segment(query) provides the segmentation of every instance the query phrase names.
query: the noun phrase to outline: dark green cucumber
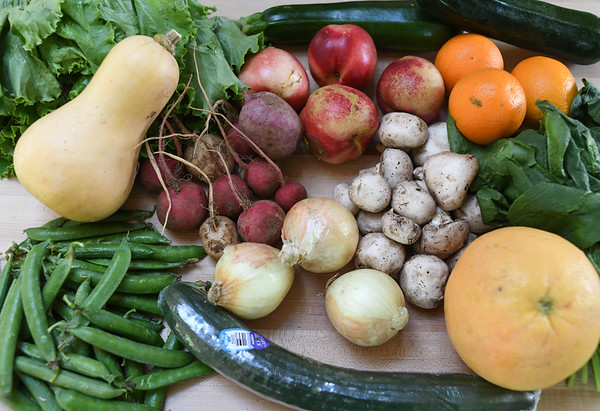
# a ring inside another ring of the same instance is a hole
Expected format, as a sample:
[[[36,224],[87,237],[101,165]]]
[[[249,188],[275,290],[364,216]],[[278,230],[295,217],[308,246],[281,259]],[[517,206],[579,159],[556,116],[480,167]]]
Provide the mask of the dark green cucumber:
[[[546,54],[578,64],[592,64],[600,61],[600,17],[587,12],[567,8],[541,1],[534,0],[417,0],[421,7],[433,17],[463,30],[482,34],[519,47]]]
[[[436,50],[451,37],[458,34],[457,30],[431,17],[414,1],[401,0],[399,1],[358,1],[315,4],[282,5],[272,7],[260,13],[256,13],[241,20],[243,31],[249,35],[263,32],[267,40],[276,43],[308,43],[319,29],[330,24],[356,24],[368,31],[378,48],[409,51],[429,51]]]
[[[537,402],[537,394],[533,392],[518,392],[500,388],[474,375],[462,374],[439,374],[362,371],[328,365],[293,353],[256,335],[260,348],[238,350],[221,348],[221,331],[239,329],[247,330],[247,326],[233,315],[208,301],[205,287],[187,283],[178,283],[164,288],[159,297],[159,305],[168,324],[178,338],[198,359],[224,376],[255,393],[273,401],[302,409],[321,410],[478,410],[534,410]]]

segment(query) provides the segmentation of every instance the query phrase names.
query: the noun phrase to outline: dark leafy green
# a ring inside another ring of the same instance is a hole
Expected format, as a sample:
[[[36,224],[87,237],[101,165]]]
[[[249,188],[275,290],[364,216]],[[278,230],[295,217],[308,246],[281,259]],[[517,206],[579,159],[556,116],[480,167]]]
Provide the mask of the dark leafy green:
[[[13,149],[19,137],[32,122],[75,97],[83,90],[109,50],[119,41],[128,36],[139,34],[152,36],[176,29],[182,36],[176,47],[175,56],[180,66],[180,85],[175,100],[192,75],[193,80],[185,98],[174,111],[190,129],[203,129],[209,105],[199,86],[199,81],[204,88],[211,104],[220,99],[240,99],[243,86],[236,75],[247,53],[255,52],[264,46],[263,35],[245,36],[236,23],[223,17],[212,16],[215,7],[206,7],[192,0],[0,0],[0,177],[13,176],[12,161]],[[194,63],[198,64],[199,79]]]

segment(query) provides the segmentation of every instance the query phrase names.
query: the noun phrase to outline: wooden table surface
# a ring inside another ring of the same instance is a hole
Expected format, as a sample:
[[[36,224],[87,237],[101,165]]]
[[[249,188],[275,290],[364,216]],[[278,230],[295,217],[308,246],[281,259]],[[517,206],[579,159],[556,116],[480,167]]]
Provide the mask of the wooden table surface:
[[[280,307],[272,314],[262,319],[248,322],[249,326],[273,341],[297,353],[331,364],[363,369],[380,370],[442,372],[469,372],[454,350],[446,333],[442,309],[424,310],[409,305],[410,321],[406,328],[390,341],[380,347],[362,348],[349,343],[334,330],[326,317],[322,292],[329,275],[308,273],[298,270],[292,289]],[[224,378],[216,375],[179,384],[169,390],[166,408],[176,411],[205,409],[210,410],[283,410],[287,408],[256,396]],[[28,193],[15,179],[0,181],[0,251],[6,251],[13,242],[24,239],[23,229],[39,225],[55,217],[55,213],[42,205]],[[306,185],[310,196],[332,196],[333,187],[339,182],[348,180],[360,169],[377,163],[377,156],[364,156],[350,163],[334,166],[321,163],[308,154],[296,154],[281,164],[288,179],[298,181]],[[591,385],[569,389],[562,383],[543,391],[538,409],[544,411],[585,410],[600,409],[600,396]],[[211,4],[217,7],[217,14],[233,18],[245,16],[283,2],[274,0],[212,0]],[[187,280],[211,280],[214,263],[208,256],[183,276]],[[584,66],[569,65],[581,87],[581,79],[586,78],[600,87],[600,64]],[[553,0],[552,3],[600,14],[600,2],[596,0]],[[534,53],[499,43],[505,58],[506,69],[510,70],[521,59]],[[136,186],[125,207],[150,209],[155,199]],[[401,57],[403,53],[381,52],[375,79],[392,59]],[[178,244],[199,243],[196,233],[174,235],[167,233]],[[305,45],[288,47],[308,69]],[[315,1],[295,0],[289,3],[310,3]],[[436,53],[424,53],[424,57],[433,59]],[[374,84],[366,92],[373,96]],[[0,410],[7,409],[0,403]]]

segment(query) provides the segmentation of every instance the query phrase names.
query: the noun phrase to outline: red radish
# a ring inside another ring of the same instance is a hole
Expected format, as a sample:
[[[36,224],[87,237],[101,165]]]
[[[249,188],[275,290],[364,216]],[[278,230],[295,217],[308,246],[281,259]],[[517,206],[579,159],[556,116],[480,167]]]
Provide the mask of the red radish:
[[[280,170],[275,168],[263,158],[255,158],[247,166],[245,172],[245,180],[248,186],[257,197],[262,198],[267,198],[272,196],[281,185],[283,180],[283,177]]]
[[[149,158],[145,158],[141,162],[140,168],[138,174],[140,181],[146,190],[154,193],[158,193],[163,190],[163,188],[160,182],[157,174]],[[174,178],[181,178],[184,174],[183,164],[176,160],[166,156],[164,159],[167,166]],[[163,182],[167,183],[167,176],[159,160],[159,155],[154,154],[154,157],[159,168]]]
[[[303,135],[303,125],[297,112],[286,102],[282,98],[271,92],[265,92],[251,93],[245,90],[244,95],[245,101],[239,113],[239,121],[240,131],[256,144],[270,159],[277,160],[291,155],[295,150]]]
[[[169,211],[169,199],[166,191],[162,191],[159,195],[157,203],[157,218],[163,226],[172,231],[179,232],[189,231],[197,227],[203,222],[207,215],[208,199],[203,187],[198,183],[191,181],[182,181],[180,189],[168,188],[171,206]]]
[[[288,211],[293,205],[303,199],[307,198],[307,191],[305,187],[301,184],[297,182],[286,182],[276,191],[274,199],[281,206],[284,211]]]
[[[228,217],[235,220],[243,210],[244,204],[250,204],[251,192],[246,183],[242,178],[235,174],[229,175],[223,175],[217,178],[213,183],[213,190],[215,210],[217,214]]]
[[[261,243],[272,245],[277,244],[281,238],[281,231],[285,214],[282,208],[275,202],[271,200],[259,200],[242,212],[238,218],[237,225],[238,231],[243,241]]]

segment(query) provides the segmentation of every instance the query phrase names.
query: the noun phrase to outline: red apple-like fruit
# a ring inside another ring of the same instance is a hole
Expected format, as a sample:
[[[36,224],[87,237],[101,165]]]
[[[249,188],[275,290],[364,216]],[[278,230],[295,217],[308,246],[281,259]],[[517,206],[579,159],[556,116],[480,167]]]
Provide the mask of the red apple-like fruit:
[[[373,76],[377,63],[377,50],[371,35],[362,27],[352,24],[333,24],[324,27],[317,32],[310,42],[308,49],[308,63],[311,74],[317,84],[321,86],[332,84],[344,84],[362,90],[366,87]]]
[[[337,84],[317,88],[309,97],[305,106],[299,114],[305,128],[305,137],[310,151],[319,159],[329,164],[340,164],[357,158],[363,154],[378,128],[380,119],[376,105],[364,92],[348,86]]]
[[[445,99],[445,89],[443,79],[439,71],[431,61],[418,56],[405,56],[390,63],[384,70],[379,79],[376,90],[377,102],[381,110],[385,113],[394,111],[407,112],[418,116],[428,123],[434,120],[438,115]]]
[[[240,70],[238,77],[242,83],[250,88],[252,92],[270,91],[283,99],[298,112],[302,109],[310,93],[310,82],[307,74],[301,62],[293,55],[287,51],[276,47],[267,47],[252,55],[245,61]]]

